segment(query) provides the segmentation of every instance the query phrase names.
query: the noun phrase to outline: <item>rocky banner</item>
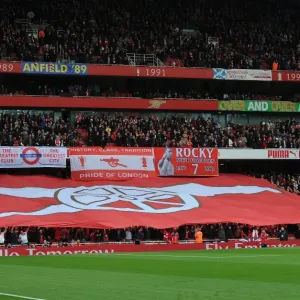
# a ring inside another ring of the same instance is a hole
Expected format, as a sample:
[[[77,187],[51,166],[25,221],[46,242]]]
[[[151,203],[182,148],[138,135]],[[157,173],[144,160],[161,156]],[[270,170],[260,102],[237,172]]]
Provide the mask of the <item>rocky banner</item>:
[[[155,154],[155,164],[158,177],[159,176],[218,176],[218,149],[216,148],[155,148],[154,152]]]

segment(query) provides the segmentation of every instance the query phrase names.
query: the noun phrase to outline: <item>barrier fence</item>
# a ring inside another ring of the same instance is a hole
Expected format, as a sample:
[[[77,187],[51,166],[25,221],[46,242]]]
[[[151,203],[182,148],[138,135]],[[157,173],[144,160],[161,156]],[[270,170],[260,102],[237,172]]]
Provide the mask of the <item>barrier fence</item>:
[[[300,82],[300,71],[281,71],[242,69],[230,69],[230,70],[219,68],[192,68],[161,66],[149,66],[115,65],[85,64],[80,64],[74,63],[68,64],[60,63],[38,62],[0,62],[0,74],[42,74],[52,76],[104,76],[127,77],[140,77],[149,78],[153,77],[160,78],[179,78],[202,79],[227,80],[256,81],[275,81],[296,82]]]
[[[260,242],[246,242],[233,241],[225,243],[216,243],[212,242],[195,244],[197,243],[189,244],[140,244],[142,245],[127,244],[86,245],[80,246],[55,247],[45,248],[41,247],[35,248],[24,247],[8,248],[0,248],[0,256],[40,256],[59,255],[90,254],[112,254],[125,253],[161,251],[195,250],[208,250],[212,251],[217,250],[240,249],[259,248],[261,247]],[[278,241],[280,240],[268,240],[268,248],[292,248],[300,246],[300,240]]]

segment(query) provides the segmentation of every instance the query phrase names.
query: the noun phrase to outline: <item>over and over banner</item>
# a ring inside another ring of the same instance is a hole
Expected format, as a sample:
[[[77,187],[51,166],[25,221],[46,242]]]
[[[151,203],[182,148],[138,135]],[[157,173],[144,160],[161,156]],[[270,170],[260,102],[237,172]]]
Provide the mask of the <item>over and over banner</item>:
[[[70,148],[70,159],[72,175],[72,179],[79,180],[97,180],[101,179],[108,180],[126,180],[134,178],[152,178],[156,176],[155,171],[154,163],[153,148],[121,147],[110,147],[106,148],[96,147],[82,147],[78,148]]]
[[[0,147],[0,168],[36,168],[49,167],[58,168],[56,167],[65,168],[66,166],[67,152],[67,148],[63,147]]]
[[[300,104],[295,102],[287,101],[274,101],[268,100],[264,101],[260,100],[219,100],[218,103],[218,111],[232,111],[255,112],[271,112],[275,113],[292,112],[300,112]]]
[[[218,149],[216,148],[154,148],[155,158],[155,164],[158,176],[219,176],[218,167]]]

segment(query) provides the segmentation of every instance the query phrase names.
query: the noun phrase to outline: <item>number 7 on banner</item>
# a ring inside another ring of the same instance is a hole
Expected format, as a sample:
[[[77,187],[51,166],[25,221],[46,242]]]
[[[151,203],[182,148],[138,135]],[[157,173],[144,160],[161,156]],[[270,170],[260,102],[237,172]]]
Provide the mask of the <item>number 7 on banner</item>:
[[[195,168],[194,169],[193,175],[197,175],[198,166],[200,165],[197,164],[193,164],[191,165]]]

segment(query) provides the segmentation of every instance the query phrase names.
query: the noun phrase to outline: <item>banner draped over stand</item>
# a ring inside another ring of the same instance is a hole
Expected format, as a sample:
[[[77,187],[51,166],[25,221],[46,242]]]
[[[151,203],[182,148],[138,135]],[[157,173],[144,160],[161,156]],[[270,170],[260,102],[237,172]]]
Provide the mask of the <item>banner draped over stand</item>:
[[[124,228],[130,226],[148,226],[156,228],[167,228],[187,224],[202,224],[223,222],[244,223],[252,225],[264,225],[300,223],[300,205],[299,196],[279,189],[265,180],[239,175],[222,175],[218,177],[204,178],[169,178],[135,179],[128,181],[99,181],[80,183],[76,181],[51,178],[44,176],[16,176],[2,175],[0,179],[0,227],[8,226],[75,227],[102,228]]]

